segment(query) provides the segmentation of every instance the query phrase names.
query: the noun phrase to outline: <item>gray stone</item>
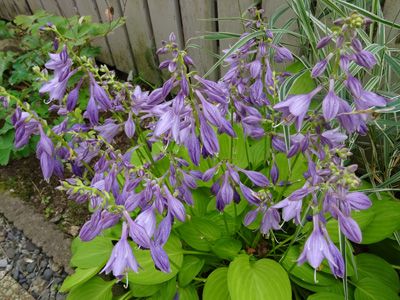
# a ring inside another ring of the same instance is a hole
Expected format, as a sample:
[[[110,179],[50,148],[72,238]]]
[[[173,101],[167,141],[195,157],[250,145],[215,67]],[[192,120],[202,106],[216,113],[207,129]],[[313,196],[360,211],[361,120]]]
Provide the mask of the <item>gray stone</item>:
[[[52,271],[56,273],[60,271],[61,270],[61,266],[58,264],[53,262],[49,262],[51,263],[49,264]]]
[[[3,258],[5,259],[0,259],[0,268],[6,268],[8,264],[7,259]]]
[[[32,273],[34,270],[36,266],[36,264],[37,263],[33,262],[28,264],[26,269],[28,273]]]
[[[6,254],[8,258],[13,259],[15,256],[16,252],[14,248],[7,248],[6,250]]]
[[[42,276],[46,281],[50,281],[51,278],[53,274],[53,271],[50,269],[46,269],[43,274]]]
[[[40,299],[43,300],[49,300],[50,298],[50,294],[49,290],[47,290],[43,291],[40,295]]]
[[[48,263],[44,258],[40,263],[40,268],[43,269],[47,267]]]
[[[61,293],[57,293],[56,298],[56,300],[65,300],[66,299],[66,295]]]
[[[17,268],[15,268],[15,270],[14,268],[11,274],[12,276],[15,280],[18,280],[19,272]]]
[[[36,247],[31,241],[27,240],[25,246],[26,250],[27,250],[31,252],[37,249]]]
[[[41,278],[40,277],[36,277],[32,282],[30,289],[31,292],[36,294],[39,295],[44,291],[47,285],[47,282]]]

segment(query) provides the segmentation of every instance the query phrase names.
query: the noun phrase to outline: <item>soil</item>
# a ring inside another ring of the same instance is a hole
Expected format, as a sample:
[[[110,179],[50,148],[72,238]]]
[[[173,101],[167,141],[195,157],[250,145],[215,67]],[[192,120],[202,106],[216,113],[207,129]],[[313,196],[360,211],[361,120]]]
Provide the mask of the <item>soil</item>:
[[[16,160],[11,160],[7,166],[0,166],[0,189],[8,191],[17,196],[26,202],[37,212],[45,216],[47,220],[55,224],[66,233],[72,236],[76,236],[80,227],[89,217],[90,213],[85,205],[79,205],[72,200],[67,199],[65,193],[55,189],[59,184],[59,180],[53,176],[48,184],[43,178],[41,171],[39,160],[33,155],[29,157]]]

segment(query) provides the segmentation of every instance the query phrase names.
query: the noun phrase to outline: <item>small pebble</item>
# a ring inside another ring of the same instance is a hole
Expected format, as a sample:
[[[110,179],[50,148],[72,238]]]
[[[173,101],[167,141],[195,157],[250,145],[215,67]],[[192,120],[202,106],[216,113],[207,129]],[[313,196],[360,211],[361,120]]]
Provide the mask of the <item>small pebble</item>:
[[[53,274],[53,271],[50,269],[46,269],[44,272],[42,277],[47,281],[49,281],[51,278]]]
[[[8,264],[7,259],[3,258],[5,259],[0,259],[0,268],[6,268]]]

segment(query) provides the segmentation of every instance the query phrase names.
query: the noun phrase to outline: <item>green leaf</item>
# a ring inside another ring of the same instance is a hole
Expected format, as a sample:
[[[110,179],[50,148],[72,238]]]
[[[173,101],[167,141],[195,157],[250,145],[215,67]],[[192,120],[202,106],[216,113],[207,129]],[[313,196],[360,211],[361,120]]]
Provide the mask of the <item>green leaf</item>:
[[[191,256],[187,255],[188,256],[184,256],[183,263],[178,275],[178,280],[179,284],[183,287],[189,284],[198,273],[200,272],[204,265],[204,260],[199,258],[195,256]]]
[[[394,300],[399,298],[396,292],[389,288],[380,281],[374,278],[367,277],[355,283],[356,288],[354,295],[356,300]]]
[[[383,199],[373,201],[373,206],[368,209],[374,211],[374,217],[362,231],[362,244],[369,244],[377,242],[382,240],[392,235],[392,233],[400,229],[400,202],[396,200]]]
[[[309,265],[307,263],[300,265],[297,264],[297,260],[300,254],[300,250],[298,246],[293,246],[289,248],[286,256],[282,262],[282,265],[289,273],[297,278],[301,285],[301,282],[312,285],[310,286],[318,289],[309,289],[313,291],[318,291],[321,287],[325,288],[337,284],[336,279],[331,275],[326,273],[318,272],[314,276],[315,272],[314,269]]]
[[[140,298],[144,297],[148,297],[153,295],[159,291],[162,286],[162,284],[152,285],[144,285],[134,284],[130,283],[129,286],[132,296]]]
[[[4,166],[8,164],[11,152],[11,149],[0,149],[0,165],[3,165]]]
[[[227,280],[228,268],[226,267],[220,267],[222,268],[215,269],[208,277],[203,290],[203,300],[227,300],[231,299],[229,293]]]
[[[191,220],[181,225],[178,229],[178,231],[182,239],[188,244],[195,249],[203,251],[210,251],[212,243],[216,240],[221,237],[221,232],[217,224],[206,217],[198,217],[194,216]]]
[[[380,281],[389,288],[393,289],[395,293],[400,291],[400,284],[399,277],[396,271],[392,268],[390,264],[383,259],[377,256],[367,253],[363,253],[356,256],[356,262],[358,279],[355,275],[351,279],[356,282],[368,277]]]
[[[252,299],[271,299],[276,300],[285,299],[291,299],[291,287],[288,275],[285,270],[281,265],[273,260],[267,259],[261,259],[257,261],[249,261],[249,256],[245,255],[242,255],[237,257],[234,261],[230,263],[228,270],[228,287],[230,295],[233,300]]]
[[[178,290],[179,300],[198,300],[199,298],[196,288],[194,286],[190,285],[191,286],[181,287]]]
[[[162,286],[156,294],[152,295],[150,299],[153,300],[170,300],[174,299],[176,292],[177,289],[176,278],[173,278],[162,284]]]
[[[73,255],[71,261],[72,266],[80,268],[90,268],[94,267],[103,266],[108,260],[112,250],[113,246],[110,239],[99,237],[97,237],[91,241],[87,242],[83,242],[78,239],[74,246],[76,251]]]
[[[84,299],[99,300],[112,300],[112,288],[115,283],[115,280],[109,281],[103,281],[100,277],[96,276],[84,284],[77,287],[71,290],[71,291],[68,295],[68,300],[80,300]]]
[[[128,279],[130,283],[145,285],[152,285],[162,283],[169,280],[174,277],[177,273],[182,264],[183,258],[182,250],[182,246],[180,241],[175,235],[171,235],[167,243],[165,244],[164,249],[168,255],[171,265],[171,273],[165,273],[156,269],[149,250],[134,249],[134,255],[138,262],[141,267],[138,273],[128,272]]]
[[[311,295],[306,299],[308,300],[343,300],[343,295],[327,292],[318,292],[318,293]]]
[[[227,238],[222,238],[216,241],[212,247],[212,251],[218,256],[223,259],[226,259],[231,260],[236,257],[238,253],[241,249],[242,247],[242,243],[238,240],[231,238],[225,237]]]
[[[74,274],[68,276],[64,281],[60,289],[61,292],[66,292],[75,287],[82,284],[87,281],[98,273],[101,268],[101,266],[97,267],[96,267],[85,269],[77,268]]]

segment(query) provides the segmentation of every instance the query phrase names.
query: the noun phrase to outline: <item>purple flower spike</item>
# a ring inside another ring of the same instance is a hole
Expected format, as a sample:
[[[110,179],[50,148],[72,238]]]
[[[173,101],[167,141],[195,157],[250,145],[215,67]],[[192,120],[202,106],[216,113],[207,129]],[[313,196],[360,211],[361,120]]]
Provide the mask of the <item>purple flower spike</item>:
[[[79,96],[79,92],[81,85],[83,81],[81,80],[77,85],[69,94],[66,101],[66,107],[69,112],[71,112],[76,107]]]
[[[259,172],[248,170],[240,169],[240,171],[244,173],[252,182],[254,184],[260,187],[264,187],[269,185],[270,183],[266,176]]]
[[[179,220],[179,221],[184,222],[186,218],[186,212],[184,207],[182,203],[172,195],[167,186],[164,185],[163,189],[165,193],[166,198],[168,202],[168,205],[169,211],[172,215],[173,216]]]
[[[319,41],[316,46],[317,49],[320,49],[326,47],[332,40],[332,36],[326,36],[319,40]]]
[[[128,138],[132,138],[134,136],[135,132],[135,124],[132,119],[132,114],[130,111],[128,118],[129,119],[125,122],[124,131],[125,129],[125,133]]]
[[[106,141],[110,143],[118,133],[120,128],[121,127],[117,124],[115,122],[113,119],[107,119],[104,125],[96,126],[94,126],[94,129],[99,132],[99,133]]]
[[[357,64],[361,66],[369,69],[373,68],[376,64],[377,63],[376,59],[372,53],[368,51],[364,50],[363,50],[354,54],[354,60]]]
[[[350,205],[352,209],[359,210],[364,210],[369,208],[372,204],[372,203],[368,197],[364,194],[360,192],[354,192],[347,194],[345,198],[347,200]]]
[[[79,236],[82,241],[89,241],[93,239],[100,233],[102,229],[101,222],[101,210],[96,210],[92,215],[89,221],[86,222],[82,227],[80,231]]]
[[[274,185],[275,184],[276,184],[279,178],[279,171],[278,167],[276,163],[273,163],[270,173],[271,179]]]
[[[338,211],[338,219],[340,228],[344,235],[350,240],[356,243],[360,243],[362,240],[362,236],[361,231],[358,225],[351,217],[345,216],[342,212]]]
[[[225,206],[232,202],[234,194],[234,191],[232,187],[229,182],[229,176],[227,171],[224,175],[223,181],[221,187],[216,195],[217,209],[221,211],[223,210]]]
[[[171,269],[168,256],[164,249],[159,245],[152,245],[150,249],[151,255],[157,269],[161,270],[162,272],[169,273],[171,272]]]
[[[326,69],[328,65],[328,63],[333,56],[333,55],[331,52],[326,58],[320,61],[316,64],[312,70],[311,75],[314,78],[318,77],[322,75]]]
[[[285,48],[286,47],[281,47],[273,45],[272,46],[275,50],[275,55],[274,57],[275,61],[279,63],[293,61],[293,56],[289,49]]]
[[[207,123],[204,117],[205,116],[200,115],[200,136],[204,147],[207,152],[212,155],[218,153],[219,151],[219,145],[217,137],[213,129]]]
[[[94,78],[93,74],[89,72],[90,80],[90,97],[94,99],[96,103],[98,103],[101,108],[106,111],[106,110],[110,109],[112,105],[110,100],[105,90],[98,84]]]
[[[330,81],[330,85],[329,90],[322,103],[323,114],[326,121],[329,121],[336,117],[337,113],[338,114],[340,103],[339,103],[341,99],[335,94],[334,87],[334,82],[332,78]]]
[[[283,118],[296,122],[296,129],[299,130],[301,129],[302,123],[306,115],[310,105],[312,98],[323,88],[319,86],[311,92],[307,94],[293,95],[289,96],[286,100],[279,103],[274,106],[274,110],[275,109],[283,113]]]
[[[119,241],[115,245],[113,249],[110,257],[106,265],[101,272],[101,273],[105,272],[108,275],[111,271],[115,277],[121,280],[124,276],[129,270],[133,270],[134,272],[138,272],[139,266],[133,254],[131,247],[128,242],[127,238],[128,234],[128,225],[124,222],[123,224],[121,237]]]
[[[127,211],[124,211],[123,213],[126,221],[128,224],[129,231],[129,235],[135,243],[139,246],[143,248],[150,248],[150,238],[147,233],[145,229],[140,225],[133,221]]]

